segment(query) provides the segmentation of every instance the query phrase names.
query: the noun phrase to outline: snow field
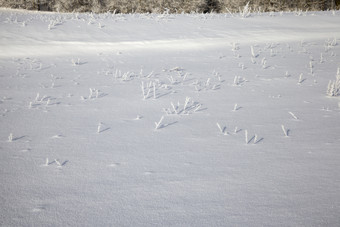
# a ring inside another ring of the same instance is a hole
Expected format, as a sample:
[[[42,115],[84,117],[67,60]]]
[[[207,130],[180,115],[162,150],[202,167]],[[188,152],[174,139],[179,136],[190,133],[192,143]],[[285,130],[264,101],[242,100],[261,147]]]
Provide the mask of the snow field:
[[[112,15],[37,13],[7,10],[1,10],[0,73],[0,152],[1,196],[0,225],[25,225],[44,226],[67,225],[91,226],[95,225],[132,226],[258,226],[268,225],[289,226],[338,226],[340,202],[338,195],[339,182],[339,98],[326,96],[329,80],[334,80],[340,63],[340,41],[339,12],[314,12],[299,16],[292,13],[255,15],[245,18],[227,15]]]

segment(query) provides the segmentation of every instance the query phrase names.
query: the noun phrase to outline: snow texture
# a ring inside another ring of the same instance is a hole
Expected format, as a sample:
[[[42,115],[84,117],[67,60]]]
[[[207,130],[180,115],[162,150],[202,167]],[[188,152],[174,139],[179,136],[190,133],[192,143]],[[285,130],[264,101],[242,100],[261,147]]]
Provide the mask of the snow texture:
[[[339,226],[340,222],[340,147],[340,98],[327,96],[327,86],[335,77],[340,66],[340,11],[319,12],[251,14],[244,18],[237,14],[186,14],[178,15],[156,14],[78,14],[40,13],[0,9],[0,226]]]

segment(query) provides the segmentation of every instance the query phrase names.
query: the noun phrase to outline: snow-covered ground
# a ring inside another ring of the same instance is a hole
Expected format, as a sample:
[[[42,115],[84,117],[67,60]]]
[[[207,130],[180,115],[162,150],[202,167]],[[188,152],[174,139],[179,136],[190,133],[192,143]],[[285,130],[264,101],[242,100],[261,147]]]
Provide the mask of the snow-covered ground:
[[[254,14],[247,18],[236,15],[112,15],[41,13],[0,9],[0,226],[284,226],[340,226],[340,98],[325,95],[330,80],[334,80],[340,65],[340,11],[327,12]]]

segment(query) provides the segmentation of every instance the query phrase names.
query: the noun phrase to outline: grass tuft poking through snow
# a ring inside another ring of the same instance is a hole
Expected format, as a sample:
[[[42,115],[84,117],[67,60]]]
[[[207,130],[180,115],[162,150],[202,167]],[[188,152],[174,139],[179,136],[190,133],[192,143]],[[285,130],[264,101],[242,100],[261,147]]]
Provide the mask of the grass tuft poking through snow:
[[[54,159],[55,163],[56,163],[58,168],[61,168],[62,166],[62,164],[56,159]]]
[[[290,130],[285,128],[285,126],[283,125],[281,125],[282,130],[284,133],[285,137],[288,137],[289,136],[289,132]]]
[[[97,133],[101,133],[102,132],[102,128],[103,124],[101,121],[100,123],[98,123],[97,129]]]
[[[11,132],[8,138],[8,142],[12,142],[13,140],[13,134]]]
[[[45,166],[49,166],[49,159],[47,157],[44,165]]]
[[[164,116],[162,116],[160,120],[157,122],[155,122],[155,130],[159,129],[163,126],[161,124],[164,118]]]
[[[245,141],[247,145],[249,143],[248,134],[248,130],[245,130]]]
[[[227,127],[225,126],[222,128],[219,123],[216,123],[216,124],[220,131],[223,135],[228,135],[230,134],[226,131]]]
[[[290,112],[288,112],[294,119],[298,120],[299,119],[294,113]]]
[[[337,72],[336,79],[333,81],[330,80],[328,84],[327,91],[327,95],[331,97],[339,96],[340,94],[340,68],[338,68]]]

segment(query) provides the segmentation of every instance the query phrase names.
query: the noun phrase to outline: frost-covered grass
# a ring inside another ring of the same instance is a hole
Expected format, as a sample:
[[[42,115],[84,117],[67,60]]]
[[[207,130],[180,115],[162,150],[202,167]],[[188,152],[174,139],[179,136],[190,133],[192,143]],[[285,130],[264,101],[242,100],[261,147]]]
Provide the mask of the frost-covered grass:
[[[327,88],[327,94],[332,97],[333,96],[339,96],[340,94],[340,68],[338,68],[337,75],[336,74],[336,79],[333,81],[330,80]]]
[[[339,226],[340,152],[340,100],[338,96],[328,96],[340,66],[340,11],[320,12],[251,14],[244,16],[237,14],[200,14],[180,15],[158,14],[83,14],[39,13],[9,10],[0,10],[0,203],[0,224],[7,226],[217,226]]]

